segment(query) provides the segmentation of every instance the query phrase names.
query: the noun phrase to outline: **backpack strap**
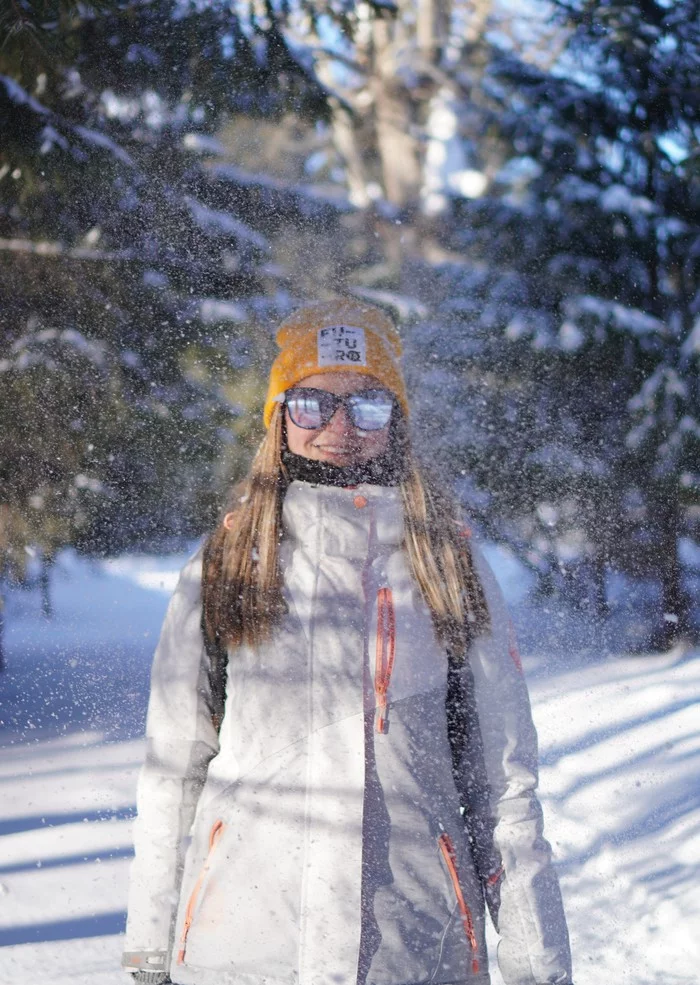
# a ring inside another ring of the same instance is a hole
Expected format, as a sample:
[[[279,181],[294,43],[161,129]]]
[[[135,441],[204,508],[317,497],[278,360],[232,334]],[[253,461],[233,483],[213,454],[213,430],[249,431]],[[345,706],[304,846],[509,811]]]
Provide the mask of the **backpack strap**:
[[[225,709],[228,654],[228,649],[218,636],[213,639],[209,636],[206,629],[203,610],[202,609],[201,628],[205,649],[208,659],[208,677],[212,723],[218,735],[220,731]]]
[[[473,676],[466,653],[460,660],[448,649],[448,667],[446,705],[447,733],[451,752],[453,776],[459,795],[466,832],[475,867],[484,889],[493,867],[494,844],[493,839],[495,820],[491,815],[489,785],[484,756],[483,742],[479,718],[475,700]]]

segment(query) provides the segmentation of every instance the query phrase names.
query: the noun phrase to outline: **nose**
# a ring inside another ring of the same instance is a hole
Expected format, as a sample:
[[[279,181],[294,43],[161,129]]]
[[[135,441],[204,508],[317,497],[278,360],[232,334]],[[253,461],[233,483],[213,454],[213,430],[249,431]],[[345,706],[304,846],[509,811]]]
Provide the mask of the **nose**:
[[[346,436],[354,432],[354,427],[350,419],[344,406],[340,404],[337,408],[325,428],[326,432],[334,433],[340,435]]]

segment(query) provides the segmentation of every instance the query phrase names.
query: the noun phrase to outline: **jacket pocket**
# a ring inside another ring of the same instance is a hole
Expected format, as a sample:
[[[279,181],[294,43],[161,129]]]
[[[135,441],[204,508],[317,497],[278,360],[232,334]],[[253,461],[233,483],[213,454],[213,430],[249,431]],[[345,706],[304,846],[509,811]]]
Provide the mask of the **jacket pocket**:
[[[472,952],[472,973],[479,974],[478,946],[471,912],[465,900],[460,882],[454,845],[449,835],[444,831],[438,838],[438,845],[448,871],[461,917],[466,937]]]
[[[379,589],[377,597],[377,627],[375,681],[376,715],[376,732],[385,734],[388,730],[388,692],[395,659],[396,635],[395,611],[391,588],[386,587]]]
[[[213,825],[210,832],[208,851],[205,859],[193,888],[190,894],[185,912],[185,916],[179,946],[177,958],[177,964],[184,964],[187,942],[188,935],[192,925],[198,901],[205,881],[210,868],[212,858],[218,843],[225,829],[225,824],[220,820],[216,820]]]

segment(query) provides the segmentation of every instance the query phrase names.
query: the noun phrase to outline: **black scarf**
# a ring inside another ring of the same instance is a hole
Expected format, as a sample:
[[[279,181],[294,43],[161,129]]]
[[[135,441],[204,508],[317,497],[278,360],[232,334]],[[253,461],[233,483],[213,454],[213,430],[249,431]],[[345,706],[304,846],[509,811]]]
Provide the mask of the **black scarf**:
[[[340,487],[354,486],[363,483],[385,486],[397,486],[403,477],[403,467],[400,461],[402,456],[395,451],[389,452],[361,464],[348,466],[340,466],[307,458],[285,450],[281,456],[290,481],[305,481],[313,484]]]

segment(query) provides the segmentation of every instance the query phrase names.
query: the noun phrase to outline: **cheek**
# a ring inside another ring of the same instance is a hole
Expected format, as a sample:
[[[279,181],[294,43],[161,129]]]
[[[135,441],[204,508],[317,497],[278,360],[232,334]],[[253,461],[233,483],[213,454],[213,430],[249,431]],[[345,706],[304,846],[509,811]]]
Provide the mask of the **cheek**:
[[[381,431],[365,433],[361,441],[361,448],[365,458],[369,459],[377,457],[383,454],[387,450],[389,439],[389,429],[387,428]]]
[[[318,431],[311,431],[300,428],[294,424],[287,414],[286,421],[286,428],[287,448],[293,454],[298,454],[303,455],[307,447],[317,435]]]

